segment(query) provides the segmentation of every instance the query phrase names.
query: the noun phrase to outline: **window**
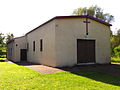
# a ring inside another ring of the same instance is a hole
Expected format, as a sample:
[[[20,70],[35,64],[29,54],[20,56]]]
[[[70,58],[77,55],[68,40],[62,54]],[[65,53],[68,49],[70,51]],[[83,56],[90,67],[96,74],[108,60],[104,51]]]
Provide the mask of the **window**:
[[[35,41],[33,41],[33,51],[35,51]]]
[[[29,51],[29,43],[27,43],[27,51]]]
[[[40,39],[40,50],[42,53],[43,49],[43,41],[44,40]]]
[[[18,44],[15,45],[18,46]]]

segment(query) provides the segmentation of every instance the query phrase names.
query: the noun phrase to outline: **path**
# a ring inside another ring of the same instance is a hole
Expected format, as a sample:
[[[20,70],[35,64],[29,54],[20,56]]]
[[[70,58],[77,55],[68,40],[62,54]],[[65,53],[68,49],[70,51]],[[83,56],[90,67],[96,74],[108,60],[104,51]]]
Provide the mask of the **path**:
[[[60,69],[47,66],[41,65],[26,65],[28,66],[24,66],[26,67],[34,70],[39,72],[43,74],[51,73],[62,72],[66,72],[64,70]]]
[[[16,63],[16,64],[25,66],[26,67],[34,70],[43,74],[51,73],[62,72],[72,72],[72,74],[74,70],[75,71],[88,70],[93,71],[102,72],[117,76],[120,76],[120,64],[105,64],[101,65],[101,64],[87,65],[80,65],[72,67],[67,67],[59,68],[55,68],[47,66],[34,64],[26,62],[21,62],[23,63],[19,62],[21,63]]]

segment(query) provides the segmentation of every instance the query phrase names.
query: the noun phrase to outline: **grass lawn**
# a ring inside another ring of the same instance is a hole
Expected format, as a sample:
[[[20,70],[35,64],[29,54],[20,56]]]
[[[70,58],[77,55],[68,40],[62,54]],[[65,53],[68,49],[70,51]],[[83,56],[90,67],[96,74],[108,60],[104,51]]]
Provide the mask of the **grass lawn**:
[[[49,74],[41,74],[37,72],[22,66],[17,65],[12,63],[2,62],[0,62],[0,90],[29,90],[33,89],[38,90],[120,90],[120,76],[113,76],[103,73],[92,71],[87,71],[71,72],[64,72]]]

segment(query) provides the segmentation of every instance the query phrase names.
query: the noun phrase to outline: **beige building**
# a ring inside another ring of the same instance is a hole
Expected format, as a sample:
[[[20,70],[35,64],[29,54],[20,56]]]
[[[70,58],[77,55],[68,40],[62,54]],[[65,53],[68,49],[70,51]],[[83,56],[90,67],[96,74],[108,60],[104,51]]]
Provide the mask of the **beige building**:
[[[9,60],[13,60],[15,62],[20,62],[21,60],[21,55],[24,49],[25,51],[26,49],[26,37],[24,36],[19,37],[15,38],[7,43],[8,45],[7,46],[8,52],[7,53],[7,57]],[[27,54],[26,53],[26,55],[27,55]]]
[[[12,60],[16,62],[23,61],[27,60],[26,61],[55,67],[72,66],[77,64],[90,63],[96,63],[103,64],[110,63],[110,28],[111,24],[105,22],[93,17],[89,16],[57,16],[48,21],[29,32],[26,35],[22,37],[16,38],[8,42],[8,59]]]

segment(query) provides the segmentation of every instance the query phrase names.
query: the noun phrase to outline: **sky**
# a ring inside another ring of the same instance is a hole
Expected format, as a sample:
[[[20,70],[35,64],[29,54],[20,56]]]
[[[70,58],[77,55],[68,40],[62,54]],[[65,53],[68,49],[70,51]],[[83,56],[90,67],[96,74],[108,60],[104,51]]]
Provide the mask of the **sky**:
[[[72,12],[76,9],[80,7],[89,7],[93,5],[96,5],[102,8],[104,13],[109,13],[115,17],[115,21],[112,24],[111,31],[112,29],[113,33],[116,33],[117,30],[120,29],[120,5],[119,0],[83,0],[0,0],[0,32],[4,33],[5,34],[9,33],[13,33],[15,37],[21,36],[25,34],[31,30],[35,28],[43,23],[56,16],[63,16],[72,15]]]

